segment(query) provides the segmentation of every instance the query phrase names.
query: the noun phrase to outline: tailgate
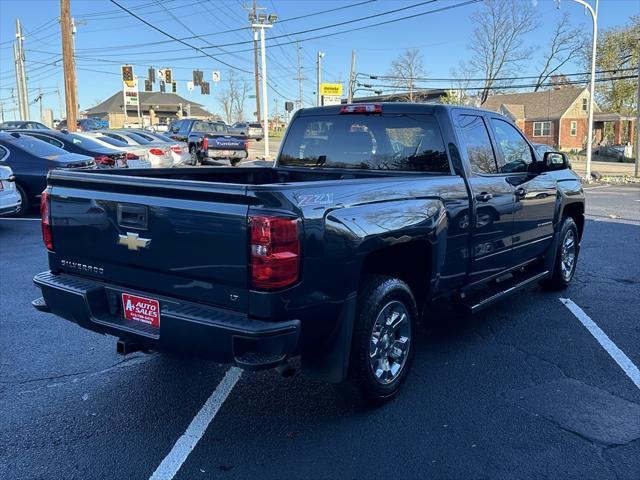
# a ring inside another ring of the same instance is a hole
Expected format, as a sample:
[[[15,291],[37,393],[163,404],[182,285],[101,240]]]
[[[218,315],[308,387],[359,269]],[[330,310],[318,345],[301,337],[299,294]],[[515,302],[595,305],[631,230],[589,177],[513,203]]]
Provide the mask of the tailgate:
[[[213,184],[203,182],[102,174],[84,174],[82,181],[70,179],[74,174],[52,176],[49,181],[51,188],[51,214],[55,253],[51,255],[51,267],[73,274],[88,276],[136,290],[222,306],[241,311],[247,309],[247,233],[246,228],[248,205],[245,186],[239,185]]]
[[[231,136],[220,136],[216,137],[208,137],[208,149],[229,150],[244,150],[245,139]]]

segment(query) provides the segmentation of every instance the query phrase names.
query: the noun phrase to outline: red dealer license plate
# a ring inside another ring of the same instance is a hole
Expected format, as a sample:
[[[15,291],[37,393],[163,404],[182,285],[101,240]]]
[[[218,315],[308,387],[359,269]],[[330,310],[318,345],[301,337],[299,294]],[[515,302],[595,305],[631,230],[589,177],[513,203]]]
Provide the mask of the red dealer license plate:
[[[127,320],[130,320],[144,323],[156,328],[160,328],[160,311],[159,302],[156,300],[124,293],[122,293],[122,301],[124,316]]]

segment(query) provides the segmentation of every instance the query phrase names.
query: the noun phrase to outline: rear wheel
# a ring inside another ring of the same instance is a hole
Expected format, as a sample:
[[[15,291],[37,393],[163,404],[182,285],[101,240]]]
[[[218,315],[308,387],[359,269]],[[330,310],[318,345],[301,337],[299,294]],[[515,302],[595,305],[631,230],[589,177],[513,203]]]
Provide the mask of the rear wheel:
[[[196,148],[194,147],[196,146],[191,146],[189,150],[189,151],[191,158],[191,164],[194,166],[198,165],[199,160]]]
[[[18,217],[27,214],[30,210],[31,206],[31,202],[29,197],[25,189],[20,185],[16,183],[16,187],[19,194],[21,198],[21,204],[19,208],[12,216]]]
[[[358,295],[358,306],[350,363],[350,384],[368,401],[378,403],[390,399],[396,395],[409,372],[414,354],[414,335],[417,316],[416,304],[408,285],[399,279],[381,275],[373,275],[366,278]]]
[[[567,288],[573,278],[575,273],[578,255],[578,241],[579,236],[577,227],[575,221],[570,217],[564,217],[560,229],[560,238],[555,257],[553,275],[550,277],[540,282],[540,285],[549,290],[561,290]]]

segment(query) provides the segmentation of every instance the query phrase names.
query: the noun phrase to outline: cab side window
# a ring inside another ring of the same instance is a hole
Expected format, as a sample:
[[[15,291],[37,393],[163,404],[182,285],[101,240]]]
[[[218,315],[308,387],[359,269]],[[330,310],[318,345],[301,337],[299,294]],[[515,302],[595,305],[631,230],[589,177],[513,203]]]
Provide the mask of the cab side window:
[[[493,118],[492,122],[498,147],[500,154],[498,158],[498,168],[500,173],[510,173],[527,172],[533,160],[531,148],[520,132],[514,126],[507,122],[502,120]]]
[[[482,117],[475,115],[460,115],[458,118],[458,126],[466,149],[467,155],[469,161],[473,172],[477,174],[493,174],[498,173],[495,157],[488,131]]]

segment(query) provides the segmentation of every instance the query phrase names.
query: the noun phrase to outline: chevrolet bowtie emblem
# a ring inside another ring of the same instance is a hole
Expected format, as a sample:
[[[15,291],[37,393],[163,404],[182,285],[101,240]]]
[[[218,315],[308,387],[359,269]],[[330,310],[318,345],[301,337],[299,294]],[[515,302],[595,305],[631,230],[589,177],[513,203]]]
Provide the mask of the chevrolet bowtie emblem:
[[[121,234],[119,235],[118,244],[125,246],[130,250],[136,251],[142,248],[146,248],[150,243],[152,239],[140,238],[137,233],[133,233],[127,232],[126,236]]]

